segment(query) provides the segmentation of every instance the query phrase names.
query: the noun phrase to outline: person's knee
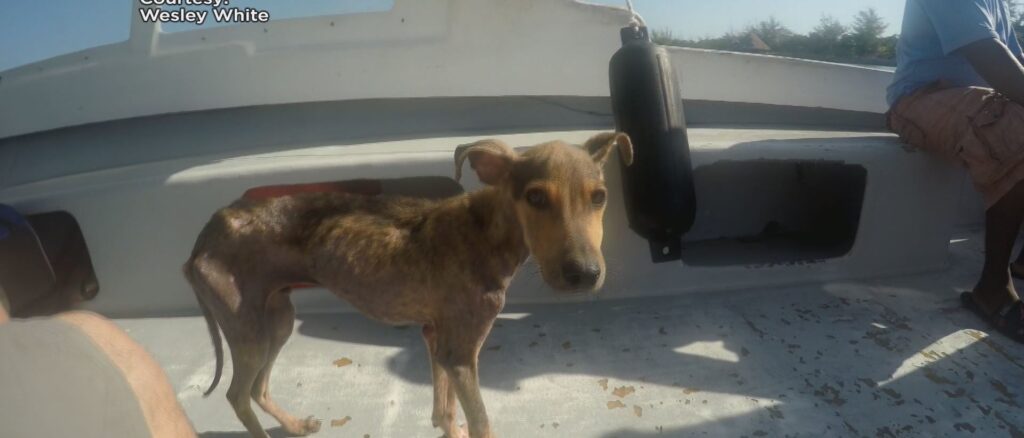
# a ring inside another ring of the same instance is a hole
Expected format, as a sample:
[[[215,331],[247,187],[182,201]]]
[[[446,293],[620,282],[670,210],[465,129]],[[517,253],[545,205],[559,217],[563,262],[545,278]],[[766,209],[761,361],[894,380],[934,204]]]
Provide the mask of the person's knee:
[[[93,341],[119,370],[135,395],[153,437],[169,438],[194,437],[195,433],[178,401],[173,388],[163,370],[152,356],[113,322],[95,313],[87,311],[71,311],[57,315],[56,318],[74,326]]]

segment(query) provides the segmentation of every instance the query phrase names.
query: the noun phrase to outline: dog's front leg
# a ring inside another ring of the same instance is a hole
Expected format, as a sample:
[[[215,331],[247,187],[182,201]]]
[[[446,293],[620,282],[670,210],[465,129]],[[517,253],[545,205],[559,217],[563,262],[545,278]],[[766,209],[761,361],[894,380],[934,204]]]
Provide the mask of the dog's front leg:
[[[444,369],[438,361],[437,338],[437,329],[432,325],[423,325],[422,333],[429,356],[432,370],[433,390],[434,389],[432,423],[434,427],[441,428],[447,438],[466,438],[463,430],[457,427],[456,420],[456,413],[457,405],[455,388],[450,384],[450,380]]]
[[[490,428],[489,421],[479,387],[478,370],[478,356],[480,348],[490,329],[493,319],[483,324],[454,324],[441,328],[438,333],[438,362],[448,376],[449,384],[453,386],[467,419],[470,438],[493,438]]]

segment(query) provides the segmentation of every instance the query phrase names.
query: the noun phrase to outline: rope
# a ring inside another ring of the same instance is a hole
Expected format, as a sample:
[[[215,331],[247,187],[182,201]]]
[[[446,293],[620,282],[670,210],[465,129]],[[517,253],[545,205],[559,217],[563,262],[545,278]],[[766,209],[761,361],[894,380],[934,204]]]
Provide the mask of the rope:
[[[626,5],[628,10],[632,16],[630,22],[631,26],[636,27],[646,27],[646,24],[641,16],[635,11],[631,0],[626,0]]]

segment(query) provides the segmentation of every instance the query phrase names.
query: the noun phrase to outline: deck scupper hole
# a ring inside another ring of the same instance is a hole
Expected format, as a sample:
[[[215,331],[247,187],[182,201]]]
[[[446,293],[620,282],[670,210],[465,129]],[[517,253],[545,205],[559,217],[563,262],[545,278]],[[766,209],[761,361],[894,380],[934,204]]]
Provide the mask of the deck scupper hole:
[[[685,264],[693,266],[766,266],[814,263],[846,255],[852,248],[856,237],[868,173],[863,166],[840,162],[817,160],[752,160],[748,161],[721,161],[696,168],[694,172],[695,186],[700,205],[694,227],[686,237],[687,249],[681,253]]]

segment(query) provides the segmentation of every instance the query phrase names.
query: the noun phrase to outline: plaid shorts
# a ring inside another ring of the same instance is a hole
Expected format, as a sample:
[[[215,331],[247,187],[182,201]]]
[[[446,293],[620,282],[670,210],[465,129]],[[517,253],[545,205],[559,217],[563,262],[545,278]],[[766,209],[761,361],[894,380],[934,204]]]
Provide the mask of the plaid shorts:
[[[903,141],[914,147],[963,164],[967,169],[977,190],[981,193],[987,207],[991,207],[1024,178],[1024,107],[991,89],[976,87],[947,87],[937,82],[902,98],[890,109],[887,118],[889,129],[898,134]]]

